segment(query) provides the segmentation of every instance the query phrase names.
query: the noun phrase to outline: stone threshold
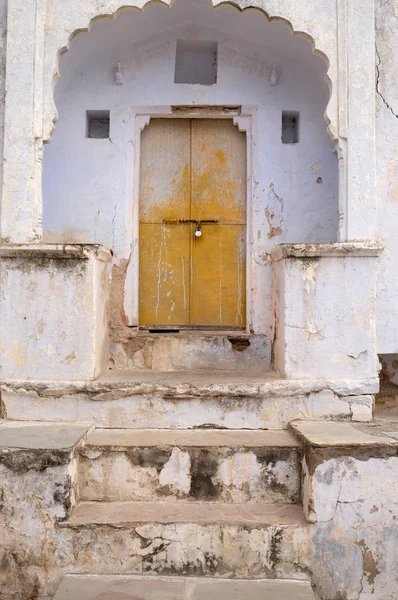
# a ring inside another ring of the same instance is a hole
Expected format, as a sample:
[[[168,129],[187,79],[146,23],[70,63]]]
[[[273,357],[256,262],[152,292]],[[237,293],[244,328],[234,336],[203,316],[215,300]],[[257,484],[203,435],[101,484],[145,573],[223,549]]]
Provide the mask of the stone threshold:
[[[64,576],[55,595],[54,600],[122,600],[176,600],[305,600],[314,600],[314,595],[309,582],[297,580],[273,579],[250,579],[246,580],[236,579],[177,577],[118,575],[76,575],[70,574]]]
[[[186,447],[203,447],[207,448],[212,447],[267,448],[298,448],[300,444],[291,433],[286,430],[276,430],[272,431],[262,430],[236,430],[202,429],[179,430],[165,429],[95,429],[87,436],[86,447],[91,448],[121,451],[137,447]]]
[[[285,397],[315,393],[327,390],[342,396],[353,396],[377,393],[379,388],[379,378],[359,379],[316,378],[296,379],[283,378],[272,372],[260,373],[253,373],[230,371],[195,371],[173,372],[139,371],[118,370],[109,372],[95,380],[75,381],[0,379],[0,388],[12,392],[32,392],[41,397],[58,397],[83,394],[90,395],[93,400],[104,400],[109,398],[148,394],[161,395],[168,398],[211,397],[244,397],[248,398]]]
[[[233,504],[209,502],[197,502],[188,504],[179,502],[164,502],[117,501],[113,502],[80,502],[73,510],[69,519],[59,524],[60,527],[70,527],[75,528],[93,526],[129,527],[148,523],[155,524],[235,525],[242,526],[270,526],[277,525],[278,527],[301,526],[306,524],[302,507],[294,504],[240,503]]]

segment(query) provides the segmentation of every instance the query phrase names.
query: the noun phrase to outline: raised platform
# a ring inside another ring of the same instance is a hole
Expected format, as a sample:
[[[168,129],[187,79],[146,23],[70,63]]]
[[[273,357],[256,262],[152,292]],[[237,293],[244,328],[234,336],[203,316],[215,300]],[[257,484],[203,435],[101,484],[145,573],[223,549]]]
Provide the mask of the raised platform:
[[[282,379],[271,373],[251,373],[231,371],[208,371],[163,373],[152,371],[110,371],[107,375],[92,381],[67,381],[1,380],[0,385],[5,410],[9,419],[48,421],[86,421],[102,428],[159,428],[164,429],[211,428],[248,429],[281,429],[286,427],[288,422],[295,419],[329,419],[366,421],[372,419],[373,395],[378,391],[378,379]]]

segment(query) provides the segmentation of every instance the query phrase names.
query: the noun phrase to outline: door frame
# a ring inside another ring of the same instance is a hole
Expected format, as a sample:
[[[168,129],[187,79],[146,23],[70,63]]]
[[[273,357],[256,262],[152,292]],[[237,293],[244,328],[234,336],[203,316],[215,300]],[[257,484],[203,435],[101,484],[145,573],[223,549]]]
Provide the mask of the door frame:
[[[132,199],[127,208],[126,230],[130,256],[126,272],[124,296],[124,311],[128,321],[128,326],[139,327],[139,205],[141,154],[141,133],[152,119],[158,118],[221,119],[231,119],[240,132],[246,132],[246,161],[247,169],[246,210],[246,325],[245,332],[249,334],[252,330],[253,314],[252,298],[253,280],[252,257],[253,234],[252,236],[253,212],[252,192],[253,194],[252,175],[256,141],[253,136],[253,121],[256,117],[257,106],[193,106],[177,105],[175,106],[143,106],[134,108],[134,128],[132,142],[133,147],[132,158],[133,163],[132,176],[127,173],[127,184],[130,189],[129,197]]]

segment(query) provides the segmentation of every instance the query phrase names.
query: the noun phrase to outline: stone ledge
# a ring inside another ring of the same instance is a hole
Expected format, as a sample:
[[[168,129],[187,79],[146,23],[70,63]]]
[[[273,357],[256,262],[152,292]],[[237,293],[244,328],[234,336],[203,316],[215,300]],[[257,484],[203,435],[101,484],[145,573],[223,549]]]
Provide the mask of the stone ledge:
[[[31,259],[35,260],[42,259],[75,259],[88,260],[94,258],[101,261],[106,262],[110,260],[112,256],[112,252],[108,249],[101,245],[95,244],[31,244],[11,245],[0,245],[0,258],[8,258]]]
[[[304,453],[304,459],[311,476],[319,465],[332,459],[347,458],[367,461],[372,458],[379,459],[385,459],[398,456],[398,423],[388,423],[381,421],[370,421],[366,423],[352,422],[342,422],[332,421],[328,422],[295,420],[289,423],[289,427],[303,445]]]
[[[4,465],[8,469],[20,474],[29,471],[42,472],[51,467],[65,466],[69,463],[75,451],[84,441],[87,434],[91,429],[91,425],[86,425],[74,423],[69,424],[22,422],[6,422],[0,424],[0,465]]]
[[[62,523],[61,527],[80,527],[100,525],[108,525],[114,527],[121,527],[146,523],[169,524],[184,524],[193,523],[199,525],[250,525],[256,527],[263,525],[269,526],[276,525],[280,527],[287,526],[300,526],[306,523],[301,506],[293,504],[275,504],[257,503],[231,504],[210,502],[206,503],[152,502],[138,502],[81,502],[74,509],[70,518]]]
[[[374,421],[367,423],[330,422],[308,421],[304,421],[298,420],[290,423],[290,426],[300,439],[311,446],[317,448],[334,448],[387,447],[398,448],[398,423],[391,424],[381,421]]]
[[[74,395],[88,395],[93,400],[109,400],[136,395],[152,394],[169,398],[230,397],[262,398],[267,397],[289,397],[293,395],[303,395],[320,392],[327,390],[337,395],[351,397],[356,401],[359,396],[376,394],[379,388],[378,378],[360,379],[335,379],[331,378],[283,379],[271,374],[241,374],[234,372],[192,372],[114,371],[93,381],[64,381],[0,379],[0,389],[9,392],[33,393],[42,398],[57,398]]]
[[[92,429],[91,425],[74,423],[69,424],[59,423],[17,422],[5,422],[0,424],[0,451],[5,448],[9,449],[48,450],[70,450]]]
[[[272,251],[271,255],[274,262],[277,262],[283,259],[290,258],[310,258],[333,257],[376,257],[380,255],[383,250],[383,246],[374,241],[366,241],[364,242],[350,242],[323,244],[280,244]]]
[[[137,598],[144,600],[154,600],[158,599],[167,600],[242,600],[258,600],[272,597],[273,600],[314,600],[314,595],[308,582],[296,580],[239,580],[206,578],[162,577],[106,575],[65,575],[53,600],[99,600],[105,598],[109,600],[120,600],[122,596],[125,600]]]

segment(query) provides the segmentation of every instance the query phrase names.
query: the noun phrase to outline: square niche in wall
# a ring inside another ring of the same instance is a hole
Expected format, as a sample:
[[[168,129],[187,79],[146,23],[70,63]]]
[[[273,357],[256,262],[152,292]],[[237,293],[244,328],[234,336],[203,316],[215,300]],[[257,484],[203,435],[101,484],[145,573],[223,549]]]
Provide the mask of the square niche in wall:
[[[175,74],[174,82],[178,84],[191,84],[212,85],[217,83],[217,41],[190,40],[177,40]]]
[[[299,116],[300,116],[298,111],[282,111],[282,144],[294,144],[299,142]]]
[[[86,110],[86,137],[94,139],[109,139],[110,135],[110,110]]]

